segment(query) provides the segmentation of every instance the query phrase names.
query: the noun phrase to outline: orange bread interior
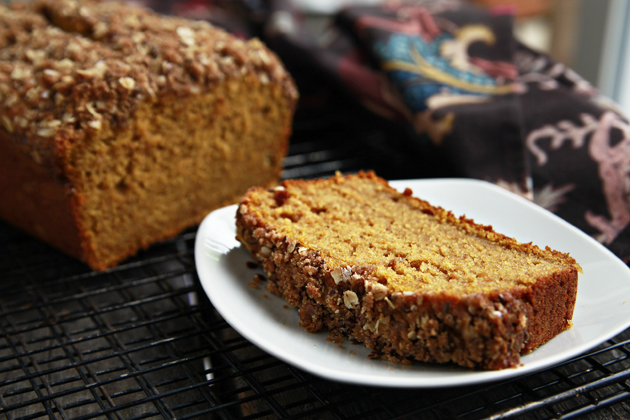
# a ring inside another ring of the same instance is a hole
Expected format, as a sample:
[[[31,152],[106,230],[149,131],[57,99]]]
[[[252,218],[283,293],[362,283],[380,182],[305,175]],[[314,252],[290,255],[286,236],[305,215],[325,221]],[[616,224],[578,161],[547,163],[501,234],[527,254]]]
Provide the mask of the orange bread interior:
[[[445,210],[428,206],[426,202],[398,192],[383,183],[374,184],[372,176],[347,178],[340,177],[322,187],[316,182],[291,182],[286,199],[279,206],[277,197],[287,192],[281,190],[274,195],[264,194],[252,196],[250,203],[258,209],[262,220],[273,221],[276,232],[296,241],[306,248],[318,250],[332,269],[348,266],[367,265],[376,267],[375,276],[391,287],[393,291],[475,293],[531,285],[539,278],[547,276],[576,263],[565,254],[540,249],[527,244],[521,244],[512,239],[456,218]]]

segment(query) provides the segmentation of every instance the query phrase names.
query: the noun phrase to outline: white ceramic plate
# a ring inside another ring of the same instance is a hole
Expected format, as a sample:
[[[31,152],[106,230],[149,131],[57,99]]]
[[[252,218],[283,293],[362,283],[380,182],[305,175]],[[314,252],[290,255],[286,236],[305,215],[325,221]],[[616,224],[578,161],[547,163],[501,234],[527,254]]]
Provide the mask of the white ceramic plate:
[[[520,367],[496,371],[473,371],[458,367],[418,363],[409,367],[367,357],[369,351],[362,346],[343,341],[341,346],[326,340],[327,333],[308,333],[298,325],[297,309],[288,308],[283,300],[264,289],[250,287],[255,271],[245,265],[251,259],[235,239],[235,205],[220,209],[208,215],[198,230],[195,247],[196,266],[203,287],[214,306],[231,326],[246,338],[267,352],[299,368],[328,379],[356,384],[395,387],[437,387],[466,385],[510,378],[554,365],[578,355],[616,335],[630,326],[630,269],[619,259],[593,239],[549,212],[516,195],[487,182],[457,179],[395,181],[390,184],[399,189],[411,188],[416,196],[452,211],[456,215],[464,214],[479,223],[493,226],[496,231],[513,237],[522,242],[528,242],[570,253],[582,266],[584,274],[580,275],[577,300],[572,327],[521,359]]]

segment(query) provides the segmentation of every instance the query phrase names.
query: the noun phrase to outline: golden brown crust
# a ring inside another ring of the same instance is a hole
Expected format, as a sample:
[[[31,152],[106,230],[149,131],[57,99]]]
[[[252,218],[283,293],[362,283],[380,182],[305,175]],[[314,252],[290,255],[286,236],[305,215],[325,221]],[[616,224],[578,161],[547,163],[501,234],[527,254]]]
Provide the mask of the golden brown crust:
[[[107,268],[155,241],[170,237],[200,221],[210,210],[236,201],[251,184],[269,185],[279,179],[282,157],[286,154],[297,93],[292,80],[277,57],[258,40],[242,41],[207,23],[162,16],[125,2],[56,0],[39,0],[0,6],[0,129],[4,156],[20,156],[5,167],[10,176],[0,179],[0,190],[12,193],[3,202],[0,216],[99,269]],[[28,194],[28,204],[18,204],[24,186],[32,182],[32,177],[39,177],[42,194]]]
[[[236,216],[237,238],[261,264],[270,280],[269,289],[286,299],[291,306],[297,307],[302,325],[309,331],[328,330],[333,339],[344,337],[360,342],[390,360],[407,363],[413,360],[444,363],[452,362],[466,367],[496,369],[518,366],[520,353],[529,352],[569,327],[575,303],[579,266],[566,254],[541,249],[531,244],[523,244],[493,231],[491,227],[478,225],[468,219],[455,217],[450,213],[417,199],[422,211],[431,213],[436,219],[460,226],[471,234],[479,235],[525,254],[534,253],[552,261],[560,260],[561,267],[551,276],[536,279],[525,285],[490,289],[478,288],[473,294],[447,290],[397,291],[374,276],[377,266],[350,266],[333,268],[335,263],[320,250],[306,248],[294,238],[279,231],[273,219],[265,219],[259,209],[259,195],[273,195],[277,205],[281,207],[292,193],[292,188],[312,188],[324,194],[331,182],[350,182],[357,178],[370,179],[374,184],[390,190],[385,181],[368,172],[344,177],[337,176],[328,180],[306,181],[285,181],[281,189],[273,191],[253,189],[243,197]],[[410,199],[408,193],[397,195],[400,200]]]

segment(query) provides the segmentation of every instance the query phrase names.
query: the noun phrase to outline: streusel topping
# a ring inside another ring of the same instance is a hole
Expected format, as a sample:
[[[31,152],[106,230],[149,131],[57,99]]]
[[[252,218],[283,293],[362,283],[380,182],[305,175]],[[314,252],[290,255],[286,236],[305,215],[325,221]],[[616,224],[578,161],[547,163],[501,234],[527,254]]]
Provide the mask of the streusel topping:
[[[30,5],[16,3],[10,6],[0,5],[0,126],[16,140],[20,139],[36,161],[54,144],[41,139],[57,138],[80,140],[89,130],[100,130],[106,124],[115,129],[124,125],[127,118],[143,101],[158,101],[166,94],[202,94],[225,79],[255,76],[263,85],[274,81],[282,86],[286,95],[296,98],[297,92],[279,61],[259,40],[242,41],[205,22],[160,16],[145,9],[122,2],[103,2],[64,0],[42,0]]]

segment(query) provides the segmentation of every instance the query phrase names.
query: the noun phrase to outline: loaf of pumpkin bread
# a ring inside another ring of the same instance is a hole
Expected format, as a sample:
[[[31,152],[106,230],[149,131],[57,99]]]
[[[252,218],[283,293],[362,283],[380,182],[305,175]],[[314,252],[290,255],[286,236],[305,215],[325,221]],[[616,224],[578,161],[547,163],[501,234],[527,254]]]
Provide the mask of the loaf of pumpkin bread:
[[[98,269],[108,268],[154,242],[170,237],[199,222],[210,210],[235,202],[252,185],[268,186],[277,183],[286,149],[297,93],[292,80],[276,56],[257,40],[242,41],[207,23],[162,16],[126,3],[64,0],[46,0],[25,4],[0,5],[0,217]]]
[[[253,188],[242,199],[236,214],[237,238],[262,266],[269,280],[268,288],[298,309],[301,324],[309,331],[329,330],[331,339],[345,338],[363,343],[375,354],[396,362],[409,363],[413,361],[452,363],[471,368],[498,369],[518,366],[520,355],[532,351],[570,326],[575,304],[580,266],[567,254],[519,242],[462,216],[457,218],[450,212],[414,197],[409,189],[401,194],[371,172],[316,180],[287,180],[274,189]]]

